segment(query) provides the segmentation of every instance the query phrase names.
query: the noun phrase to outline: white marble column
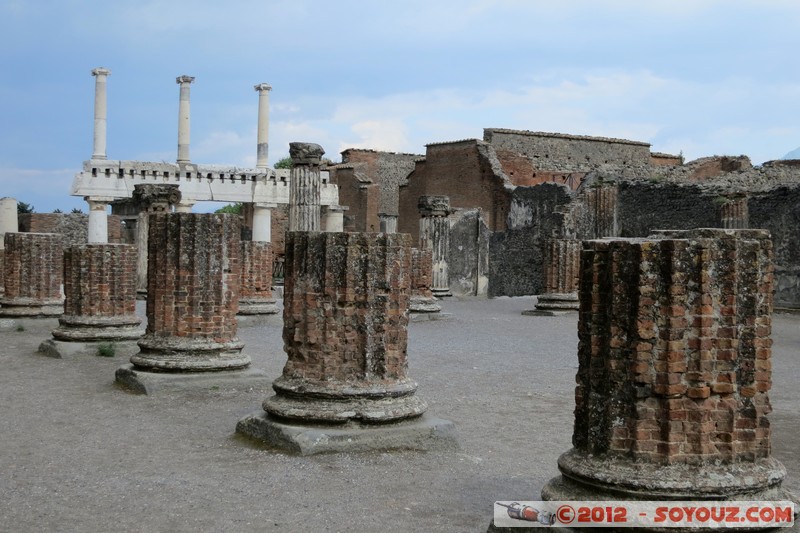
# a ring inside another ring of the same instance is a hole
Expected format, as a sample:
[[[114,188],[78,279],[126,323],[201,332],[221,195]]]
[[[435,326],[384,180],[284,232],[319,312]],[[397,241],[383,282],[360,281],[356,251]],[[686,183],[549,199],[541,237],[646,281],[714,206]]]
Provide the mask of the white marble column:
[[[272,89],[270,85],[266,83],[262,83],[255,86],[255,90],[259,93],[258,116],[257,137],[257,159],[256,168],[265,170],[268,166],[268,144],[269,122],[269,93]]]
[[[397,215],[392,215],[384,213],[377,213],[380,221],[380,231],[384,233],[397,233]]]
[[[278,206],[275,204],[254,203],[253,206],[252,233],[252,240],[256,241],[271,242],[271,213],[273,208]]]
[[[184,75],[176,78],[176,83],[180,84],[179,110],[178,123],[178,148],[177,163],[190,163],[190,84],[194,82],[194,77]]]
[[[16,199],[8,197],[0,198],[0,249],[4,248],[4,240],[5,233],[16,233],[19,231],[18,226],[18,203]]]
[[[293,142],[290,146],[290,155],[293,164],[290,175],[289,222],[289,231],[320,231],[321,214],[320,195],[321,186],[320,167],[321,156],[325,153],[321,146],[313,143]]]
[[[103,160],[107,159],[106,146],[107,112],[107,78],[110,74],[110,70],[99,66],[91,71],[92,75],[96,77],[95,86],[94,119],[94,126],[93,149],[92,159],[98,159]]]
[[[325,218],[324,231],[329,232],[344,232],[344,211],[348,208],[344,206],[334,205],[330,205],[325,207]]]
[[[87,243],[108,243],[108,219],[107,208],[109,204],[114,199],[109,197],[84,197],[89,206],[88,235]]]
[[[431,289],[434,296],[440,297],[451,296],[452,294],[449,288],[449,271],[448,267],[450,226],[448,217],[451,212],[448,196],[435,196],[420,196],[418,204],[420,215],[420,249],[432,249],[432,263],[433,271]]]

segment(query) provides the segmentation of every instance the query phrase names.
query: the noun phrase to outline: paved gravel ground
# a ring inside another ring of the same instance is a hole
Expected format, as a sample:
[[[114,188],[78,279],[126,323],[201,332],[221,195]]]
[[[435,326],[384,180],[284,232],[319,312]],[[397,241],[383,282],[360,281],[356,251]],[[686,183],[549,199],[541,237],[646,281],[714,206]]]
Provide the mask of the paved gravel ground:
[[[575,316],[526,317],[519,312],[532,307],[533,298],[446,300],[452,320],[411,323],[409,338],[410,373],[419,383],[418,394],[430,404],[430,413],[457,424],[460,452],[396,452],[296,457],[259,446],[234,435],[236,421],[258,408],[269,390],[218,391],[138,396],[121,391],[113,383],[114,371],[126,360],[88,356],[61,361],[36,354],[38,344],[50,336],[46,329],[0,332],[0,530],[12,532],[55,531],[356,531],[485,532],[495,500],[536,500],[544,483],[557,474],[556,457],[570,447],[577,338]],[[775,315],[774,324],[773,452],[789,470],[784,486],[800,494],[800,315]],[[285,361],[277,317],[263,325],[239,328],[254,365],[277,377]]]

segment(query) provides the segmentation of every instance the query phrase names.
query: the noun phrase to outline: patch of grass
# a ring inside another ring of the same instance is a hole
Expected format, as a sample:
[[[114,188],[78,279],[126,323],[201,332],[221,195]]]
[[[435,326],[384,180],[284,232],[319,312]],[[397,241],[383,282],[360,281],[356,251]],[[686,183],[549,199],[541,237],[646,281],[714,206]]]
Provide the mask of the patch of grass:
[[[97,355],[103,357],[115,357],[115,345],[112,343],[102,343],[98,345],[97,351]]]
[[[25,327],[23,325],[19,325],[16,327],[16,331],[19,332],[23,332],[25,331]]]

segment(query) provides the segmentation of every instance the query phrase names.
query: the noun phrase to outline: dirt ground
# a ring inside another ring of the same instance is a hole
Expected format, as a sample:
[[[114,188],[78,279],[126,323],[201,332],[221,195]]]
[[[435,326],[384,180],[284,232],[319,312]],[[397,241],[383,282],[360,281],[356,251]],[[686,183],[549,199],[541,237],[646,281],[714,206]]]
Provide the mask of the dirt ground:
[[[271,450],[234,435],[238,419],[258,409],[269,390],[204,391],[143,396],[128,394],[114,385],[114,371],[127,360],[86,356],[57,360],[36,354],[38,344],[49,337],[48,329],[32,327],[0,333],[0,530],[11,532],[68,531],[227,531],[335,531],[484,532],[491,520],[494,500],[537,500],[544,482],[557,474],[556,459],[570,448],[577,341],[576,316],[522,317],[520,311],[532,308],[533,298],[448,299],[444,305],[452,320],[416,322],[409,326],[409,366],[432,415],[453,421],[458,429],[459,451],[346,454],[299,457]],[[800,494],[800,316],[775,314],[774,321],[773,453],[789,470],[783,486]],[[265,324],[239,328],[254,365],[277,377],[285,363],[278,317]]]

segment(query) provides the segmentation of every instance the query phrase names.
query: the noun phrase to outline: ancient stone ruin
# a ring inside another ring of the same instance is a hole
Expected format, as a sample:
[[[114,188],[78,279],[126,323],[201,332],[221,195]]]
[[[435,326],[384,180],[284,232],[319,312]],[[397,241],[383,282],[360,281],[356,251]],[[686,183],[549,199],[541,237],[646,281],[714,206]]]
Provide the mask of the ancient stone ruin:
[[[283,340],[288,359],[282,375],[272,383],[276,394],[263,402],[263,410],[241,420],[236,427],[238,432],[303,454],[393,448],[429,448],[445,444],[452,445],[452,423],[425,415],[427,404],[416,396],[417,385],[407,375],[407,335],[411,253],[410,236],[401,234],[290,232],[287,236]]]
[[[419,228],[419,248],[425,250],[432,250],[432,280],[431,289],[434,296],[441,297],[452,296],[449,286],[449,275],[448,266],[450,227],[448,217],[451,213],[449,198],[445,196],[421,196],[418,205],[420,215]]]
[[[543,268],[545,275],[545,293],[538,296],[534,310],[523,311],[522,315],[545,316],[551,316],[578,310],[578,280],[579,274],[581,241],[570,239],[552,239],[545,242],[543,261]]]
[[[409,310],[413,313],[439,313],[441,310],[441,306],[433,295],[431,288],[432,282],[433,263],[432,258],[432,250],[427,249],[411,248],[411,288]]]
[[[544,500],[674,499],[759,500],[788,500],[780,485],[786,470],[771,454],[770,405],[773,286],[772,247],[768,232],[760,230],[701,229],[685,231],[665,231],[646,239],[609,239],[584,242],[580,287],[579,352],[573,448],[561,456],[557,464],[562,475],[550,481],[541,492]]]
[[[147,327],[145,336],[138,342],[140,352],[130,357],[131,364],[120,368],[116,374],[117,383],[136,392],[147,393],[163,388],[189,386],[194,382],[213,379],[218,383],[263,377],[263,373],[255,370],[244,371],[250,364],[250,358],[241,352],[244,346],[238,338],[236,317],[241,276],[241,258],[240,221],[235,215],[215,214],[169,213],[149,215]],[[206,380],[191,378],[203,374]]]

